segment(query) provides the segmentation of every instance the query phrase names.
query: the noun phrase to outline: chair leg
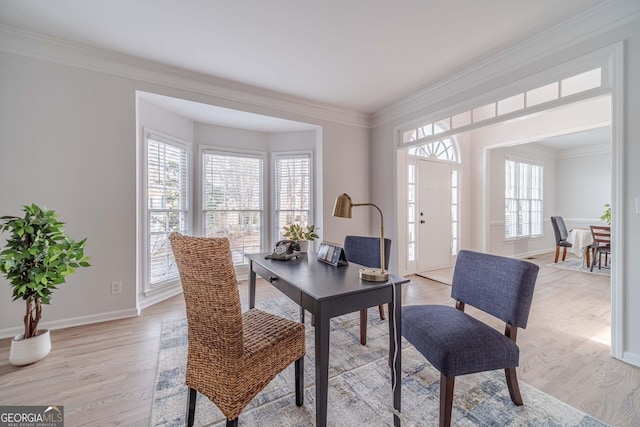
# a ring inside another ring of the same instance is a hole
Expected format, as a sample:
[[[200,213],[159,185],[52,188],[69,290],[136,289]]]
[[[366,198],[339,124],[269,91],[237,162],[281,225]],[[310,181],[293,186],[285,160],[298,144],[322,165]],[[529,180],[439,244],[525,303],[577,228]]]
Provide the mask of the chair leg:
[[[593,272],[594,265],[596,264],[596,259],[597,251],[594,250],[593,256],[592,258],[592,262],[590,268],[590,272]]]
[[[554,263],[557,263],[559,258],[560,246],[556,246],[555,256]]]
[[[304,401],[304,356],[295,361],[295,387],[296,405],[299,407],[303,405]]]
[[[385,312],[384,305],[380,305],[378,306],[379,310],[380,318],[381,320],[385,320]]]
[[[585,251],[586,261],[586,266],[589,267],[590,267],[590,250],[588,247]]]
[[[189,387],[188,391],[187,408],[187,421],[186,426],[191,427],[194,425],[194,421],[196,402],[197,393],[195,389]]]
[[[361,310],[360,311],[360,339],[361,345],[366,345],[367,333],[367,309],[363,309]]]
[[[563,247],[563,254],[562,261],[565,261],[567,252],[567,247],[565,247],[567,246]]]
[[[505,370],[506,380],[508,387],[511,399],[515,405],[519,406],[523,406],[523,403],[519,388],[516,371],[515,367],[511,368],[506,368]]]
[[[453,396],[455,377],[447,377],[441,373],[440,384],[440,404],[439,427],[450,427],[451,423]]]
[[[226,423],[226,427],[238,427],[238,418],[236,418],[232,420],[227,419]]]

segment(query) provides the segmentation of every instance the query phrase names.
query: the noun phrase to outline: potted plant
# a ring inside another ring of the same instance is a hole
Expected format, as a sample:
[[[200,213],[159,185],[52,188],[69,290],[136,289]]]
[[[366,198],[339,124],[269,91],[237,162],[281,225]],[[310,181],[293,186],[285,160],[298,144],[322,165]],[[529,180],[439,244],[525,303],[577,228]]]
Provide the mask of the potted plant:
[[[308,249],[308,242],[319,238],[318,234],[315,231],[315,225],[308,225],[304,227],[297,223],[293,223],[284,227],[284,236],[288,239],[299,243],[300,247],[300,252],[306,253]]]
[[[606,222],[610,227],[611,223],[611,207],[608,203],[604,205],[605,209],[605,210],[603,214],[600,218],[600,220]]]
[[[12,342],[10,353],[10,362],[15,365],[24,365],[36,362],[46,356],[51,348],[49,330],[37,330],[42,313],[42,304],[50,304],[52,291],[59,285],[65,283],[66,277],[74,272],[77,267],[89,267],[89,257],[84,255],[86,239],[76,242],[63,231],[63,224],[54,211],[33,204],[23,206],[24,217],[8,216],[0,217],[0,232],[8,232],[9,236],[5,247],[0,254],[0,270],[13,288],[13,300],[22,299],[26,302],[26,312],[24,318],[24,333],[15,337]]]

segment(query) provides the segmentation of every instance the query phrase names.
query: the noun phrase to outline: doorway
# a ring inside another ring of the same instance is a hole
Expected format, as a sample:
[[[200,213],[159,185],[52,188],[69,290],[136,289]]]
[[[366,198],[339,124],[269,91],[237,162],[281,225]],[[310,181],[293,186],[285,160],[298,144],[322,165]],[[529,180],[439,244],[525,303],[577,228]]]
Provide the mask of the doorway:
[[[418,160],[418,210],[417,233],[418,237],[417,266],[418,271],[423,272],[444,268],[451,267],[451,243],[452,217],[451,213],[452,179],[452,169],[450,164],[426,160]]]
[[[611,117],[607,123],[584,125],[591,117],[575,113],[556,123],[562,125],[565,134],[569,128],[574,132],[607,125],[611,125],[611,207],[616,216],[612,218],[612,249],[617,255],[611,262],[611,351],[614,358],[623,359],[624,325],[622,302],[621,263],[624,257],[622,244],[624,216],[622,197],[622,180],[624,165],[622,154],[623,141],[622,137],[624,104],[622,100],[623,43],[618,43],[559,65],[510,84],[508,93],[498,88],[462,103],[452,105],[396,127],[396,159],[398,170],[396,177],[398,200],[397,209],[399,246],[404,244],[408,249],[398,252],[398,263],[404,274],[416,273],[416,263],[411,262],[412,249],[411,244],[411,228],[406,225],[411,220],[410,199],[404,195],[411,194],[408,151],[419,143],[432,143],[443,138],[455,137],[459,143],[468,137],[469,132],[501,123],[514,125],[526,118],[542,117],[547,112],[599,97],[607,97]],[[460,166],[462,198],[460,220],[460,247],[490,252],[488,244],[493,223],[487,212],[490,197],[499,195],[487,189],[487,149],[496,142],[492,135],[484,135],[489,137],[485,145],[473,143],[460,143],[460,151],[465,160]],[[411,137],[423,128],[432,129],[431,124],[443,120],[450,124],[449,130],[438,134],[426,132],[419,142]],[[563,133],[559,128],[542,130],[542,123],[536,128],[538,140]],[[580,92],[571,91],[571,82],[585,83]],[[512,139],[508,144],[513,145],[533,141]],[[401,231],[408,228],[409,232],[405,234]]]

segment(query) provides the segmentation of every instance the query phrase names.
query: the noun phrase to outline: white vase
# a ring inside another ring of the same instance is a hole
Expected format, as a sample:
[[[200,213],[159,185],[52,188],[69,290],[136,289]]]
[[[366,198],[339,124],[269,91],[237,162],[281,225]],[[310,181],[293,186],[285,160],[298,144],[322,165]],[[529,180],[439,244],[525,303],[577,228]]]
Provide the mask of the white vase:
[[[310,243],[306,240],[302,240],[298,242],[300,247],[300,252],[303,253],[307,253],[308,249],[308,244]]]
[[[49,354],[51,347],[50,333],[48,329],[40,330],[38,335],[27,339],[23,339],[24,334],[18,335],[12,339],[9,358],[10,363],[17,366],[27,365],[39,361]]]

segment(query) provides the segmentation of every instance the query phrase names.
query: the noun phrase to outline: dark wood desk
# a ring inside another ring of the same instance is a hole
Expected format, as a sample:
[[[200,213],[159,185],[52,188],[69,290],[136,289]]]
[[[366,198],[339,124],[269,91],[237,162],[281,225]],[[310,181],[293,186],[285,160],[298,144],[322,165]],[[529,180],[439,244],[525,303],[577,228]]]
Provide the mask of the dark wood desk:
[[[387,303],[389,303],[389,319],[390,341],[389,355],[391,361],[397,347],[397,356],[391,370],[391,382],[396,384],[393,394],[393,407],[400,411],[401,405],[401,285],[410,281],[405,278],[393,275],[388,282],[367,282],[359,279],[358,270],[363,267],[353,263],[348,266],[334,267],[317,260],[316,254],[311,252],[306,255],[287,261],[272,260],[264,257],[270,253],[246,255],[250,262],[249,293],[249,307],[254,308],[255,301],[256,274],[261,276],[301,307],[300,318],[304,323],[304,310],[308,311],[315,316],[316,404],[316,427],[326,426],[327,410],[329,347],[330,318]],[[400,426],[400,419],[394,415],[394,426]]]

